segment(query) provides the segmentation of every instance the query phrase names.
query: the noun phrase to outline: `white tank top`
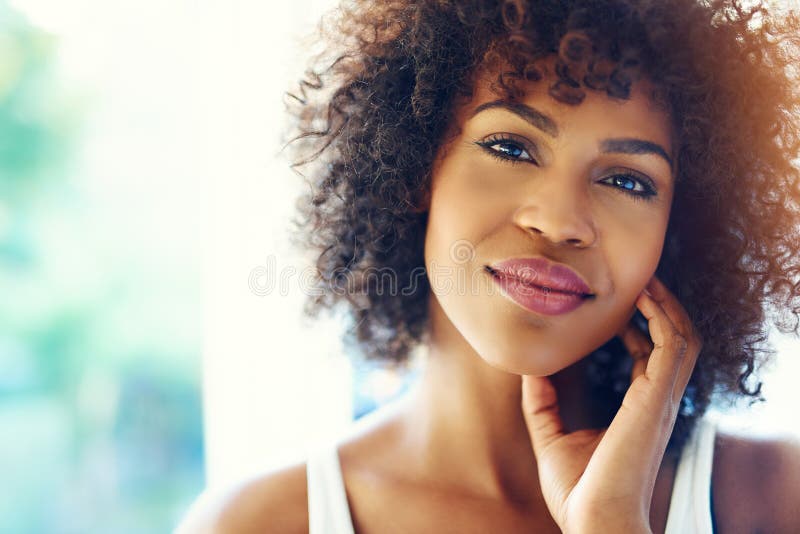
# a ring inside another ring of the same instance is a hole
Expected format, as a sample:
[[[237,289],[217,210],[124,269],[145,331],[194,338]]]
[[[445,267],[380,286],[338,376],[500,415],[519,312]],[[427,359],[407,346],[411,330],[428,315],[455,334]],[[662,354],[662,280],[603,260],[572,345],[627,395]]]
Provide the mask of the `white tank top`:
[[[695,430],[681,453],[672,491],[665,534],[713,534],[711,499],[711,475],[717,419],[710,413],[699,420]],[[338,443],[334,442],[317,449],[309,456],[307,468],[309,524],[309,534],[355,534],[350,513],[338,456]]]

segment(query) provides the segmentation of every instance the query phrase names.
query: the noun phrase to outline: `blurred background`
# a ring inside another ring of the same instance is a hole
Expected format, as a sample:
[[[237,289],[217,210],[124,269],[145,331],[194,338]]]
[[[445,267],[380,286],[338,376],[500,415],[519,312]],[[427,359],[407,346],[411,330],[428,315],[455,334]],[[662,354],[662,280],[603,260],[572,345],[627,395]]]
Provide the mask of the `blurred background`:
[[[309,268],[287,243],[287,223],[300,183],[280,156],[284,92],[300,76],[309,50],[306,36],[332,0],[296,0],[287,6],[255,0],[73,0],[0,0],[0,473],[0,533],[146,533],[170,531],[205,485],[223,485],[243,476],[301,458],[311,446],[408,389],[416,374],[351,362],[339,340],[336,318],[309,326],[298,319]],[[795,410],[800,398],[792,379],[800,375],[800,342],[775,335],[780,357],[762,373],[767,404],[728,413],[731,423],[800,433]]]

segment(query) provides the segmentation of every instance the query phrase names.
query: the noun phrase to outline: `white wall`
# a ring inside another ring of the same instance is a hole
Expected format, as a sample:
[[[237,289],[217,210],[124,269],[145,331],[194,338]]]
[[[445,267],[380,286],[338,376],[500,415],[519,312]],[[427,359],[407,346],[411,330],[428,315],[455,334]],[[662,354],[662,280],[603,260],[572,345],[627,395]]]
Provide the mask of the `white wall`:
[[[201,69],[198,82],[206,87],[204,159],[209,182],[209,218],[207,222],[204,381],[207,464],[210,485],[223,483],[255,471],[302,458],[308,444],[347,425],[352,413],[348,364],[340,354],[340,346],[334,331],[323,323],[307,329],[298,322],[304,282],[310,272],[289,252],[286,227],[300,181],[277,154],[284,117],[283,94],[300,75],[305,59],[299,39],[311,31],[326,2],[299,1],[288,3],[237,0],[209,2],[201,7],[206,63],[213,75]]]

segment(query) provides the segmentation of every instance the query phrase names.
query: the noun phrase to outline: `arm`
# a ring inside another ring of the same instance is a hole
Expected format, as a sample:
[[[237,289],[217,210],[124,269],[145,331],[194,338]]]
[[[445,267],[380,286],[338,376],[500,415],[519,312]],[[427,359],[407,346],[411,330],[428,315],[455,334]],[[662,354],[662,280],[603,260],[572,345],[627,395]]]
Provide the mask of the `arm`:
[[[758,447],[758,454],[750,459],[758,466],[759,478],[755,488],[761,489],[760,503],[761,531],[779,534],[800,532],[800,439],[794,438],[776,439],[762,442]]]
[[[737,429],[732,432],[718,431],[712,479],[714,497],[715,517],[720,533],[739,532],[791,533],[800,532],[800,441],[796,438],[766,437],[748,437]]]

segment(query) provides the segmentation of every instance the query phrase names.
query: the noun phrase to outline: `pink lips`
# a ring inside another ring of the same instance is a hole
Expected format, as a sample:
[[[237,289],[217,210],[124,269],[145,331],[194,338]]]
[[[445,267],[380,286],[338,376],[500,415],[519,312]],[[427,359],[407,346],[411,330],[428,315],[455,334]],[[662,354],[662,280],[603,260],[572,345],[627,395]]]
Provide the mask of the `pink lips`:
[[[549,315],[557,315],[571,311],[583,304],[592,294],[591,288],[573,271],[564,265],[553,263],[544,258],[521,258],[506,260],[489,266],[488,269],[505,294],[520,305],[532,311]]]

